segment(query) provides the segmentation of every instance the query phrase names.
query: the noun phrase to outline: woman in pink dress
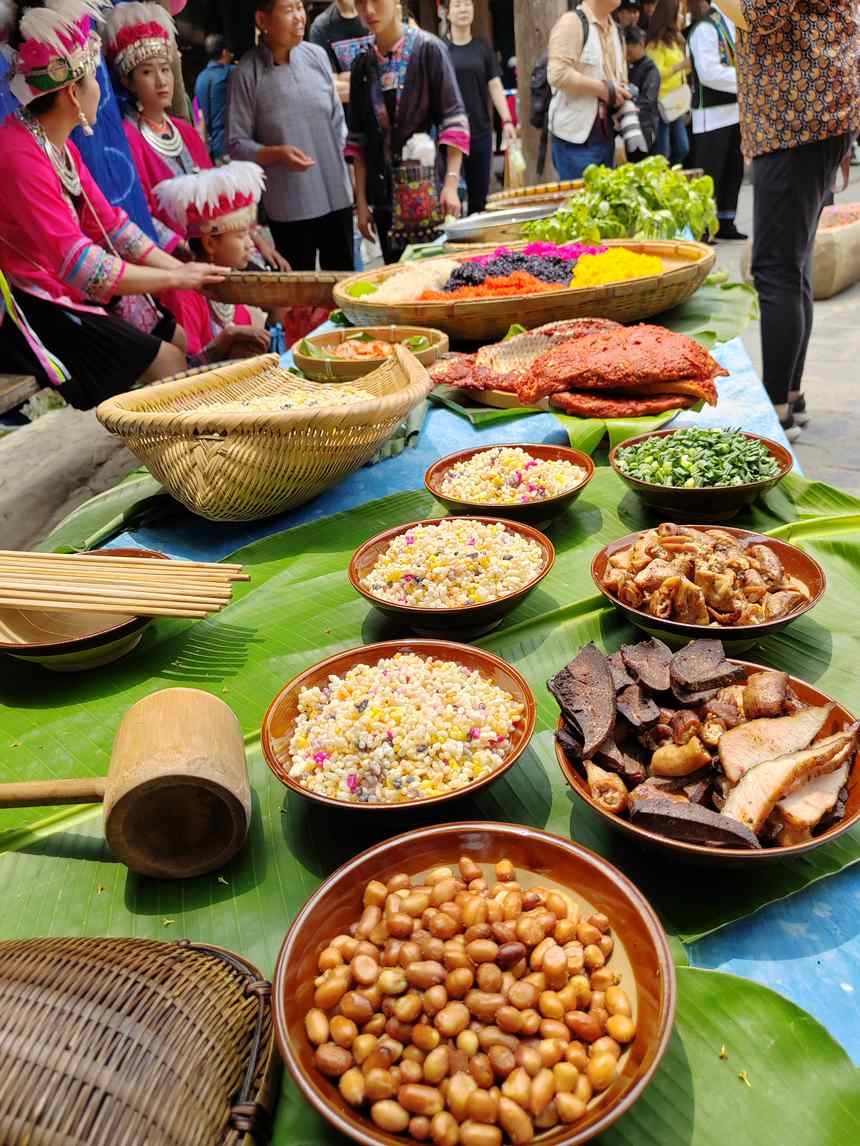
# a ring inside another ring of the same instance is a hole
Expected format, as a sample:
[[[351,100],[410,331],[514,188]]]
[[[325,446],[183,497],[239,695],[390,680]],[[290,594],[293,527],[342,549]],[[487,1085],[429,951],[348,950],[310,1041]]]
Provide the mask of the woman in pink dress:
[[[106,56],[117,77],[133,97],[123,121],[132,156],[148,200],[160,247],[181,257],[191,257],[186,235],[173,227],[154,197],[155,186],[174,177],[209,169],[213,166],[203,140],[191,124],[168,113],[174,94],[173,56],[176,51],[175,28],[170,15],[158,3],[134,3],[118,4],[107,16]],[[289,265],[255,228],[254,242],[265,262],[279,270],[290,270]]]
[[[182,263],[155,246],[119,209],[108,204],[69,138],[75,125],[90,131],[97,114],[100,92],[95,75],[101,46],[92,24],[99,16],[100,0],[49,0],[44,8],[27,10],[21,21],[18,53],[10,86],[24,107],[0,126],[0,153],[3,157],[4,195],[0,196],[0,268],[12,290],[5,291],[0,309],[0,360],[8,370],[32,373],[56,385],[71,404],[85,409],[112,395],[186,369],[185,336],[172,318],[151,306],[153,324],[147,332],[130,325],[113,309],[117,296],[144,296],[163,290],[192,290],[220,280],[219,268],[206,264]]]

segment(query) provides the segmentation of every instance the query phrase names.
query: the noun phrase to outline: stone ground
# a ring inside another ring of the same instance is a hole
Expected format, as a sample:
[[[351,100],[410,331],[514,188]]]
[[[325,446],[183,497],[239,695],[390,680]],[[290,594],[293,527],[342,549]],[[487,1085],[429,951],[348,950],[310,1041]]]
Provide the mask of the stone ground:
[[[30,548],[71,510],[96,493],[109,488],[138,463],[119,440],[98,425],[94,413],[65,409],[50,412],[32,424],[0,437],[0,544],[5,548]],[[860,382],[860,283],[833,299],[815,304],[815,325],[807,359],[805,389],[812,419],[794,448],[806,475],[860,494],[860,452],[858,448],[856,395]],[[739,278],[745,243],[718,244],[718,263]],[[742,231],[751,232],[752,189],[747,185],[743,186],[737,223]],[[759,331],[755,325],[743,337],[756,368],[760,371]],[[851,185],[839,198],[840,202],[860,200],[860,168],[853,168]]]

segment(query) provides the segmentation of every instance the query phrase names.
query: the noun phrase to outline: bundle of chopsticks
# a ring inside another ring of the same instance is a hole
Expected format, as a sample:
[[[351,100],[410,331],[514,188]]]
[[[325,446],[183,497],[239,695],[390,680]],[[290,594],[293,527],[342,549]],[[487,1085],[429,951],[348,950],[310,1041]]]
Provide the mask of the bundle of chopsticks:
[[[159,617],[204,618],[230,602],[233,582],[250,580],[241,565],[115,556],[104,550],[97,554],[59,554],[0,550],[0,607],[65,612],[81,612]]]

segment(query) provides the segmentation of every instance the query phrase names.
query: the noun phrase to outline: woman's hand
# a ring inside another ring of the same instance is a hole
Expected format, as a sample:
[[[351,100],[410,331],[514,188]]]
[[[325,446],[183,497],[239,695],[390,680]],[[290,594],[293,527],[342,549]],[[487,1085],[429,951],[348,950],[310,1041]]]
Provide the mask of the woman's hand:
[[[192,262],[183,265],[173,272],[173,289],[184,290],[197,290],[206,285],[213,285],[223,282],[225,274],[229,273],[229,268],[221,267],[206,263]]]
[[[456,183],[453,178],[449,179],[447,175],[440,194],[439,199],[443,214],[446,218],[452,216],[456,218],[460,216],[461,212],[461,203],[458,191],[458,185],[459,179]]]
[[[243,358],[268,352],[271,342],[269,330],[252,326],[230,324],[226,326],[207,347],[207,357],[210,362],[215,362],[230,358]]]
[[[254,243],[267,265],[273,267],[278,271],[289,272],[292,270],[290,263],[283,257],[273,244],[266,239],[262,231],[258,229],[253,235]]]
[[[358,201],[356,207],[356,218],[359,231],[365,239],[372,242],[376,237],[376,230],[372,211],[366,201]]]
[[[284,144],[278,148],[279,164],[285,166],[290,170],[300,172],[315,166],[315,160],[296,146]]]
[[[519,133],[517,128],[511,120],[506,120],[502,126],[502,138],[504,142],[508,144],[517,138]]]

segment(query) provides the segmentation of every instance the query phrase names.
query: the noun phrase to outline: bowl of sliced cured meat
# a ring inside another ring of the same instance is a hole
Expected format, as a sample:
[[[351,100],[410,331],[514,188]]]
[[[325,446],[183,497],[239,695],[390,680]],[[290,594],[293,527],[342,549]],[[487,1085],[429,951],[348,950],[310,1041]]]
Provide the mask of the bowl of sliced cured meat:
[[[857,765],[859,724],[844,707],[809,684],[782,671],[726,657],[720,640],[698,639],[675,652],[655,638],[628,645],[608,656],[591,643],[547,683],[562,712],[556,729],[556,753],[561,770],[578,795],[615,828],[639,842],[696,862],[745,864],[793,857],[841,835],[860,820],[860,770]]]
[[[475,354],[451,354],[438,360],[429,370],[436,383],[453,386],[482,403],[497,406],[535,406],[587,418],[626,418],[659,414],[704,404],[717,405],[716,378],[728,373],[703,346],[686,336],[649,323],[626,327],[606,318],[581,318],[556,321],[481,349]]]
[[[826,587],[825,573],[816,560],[799,548],[780,539],[728,526],[661,524],[655,528],[627,535],[599,550],[592,563],[592,577],[598,589],[634,625],[675,645],[703,635],[718,637],[734,652],[742,651],[787,626],[811,609],[822,597]]]

